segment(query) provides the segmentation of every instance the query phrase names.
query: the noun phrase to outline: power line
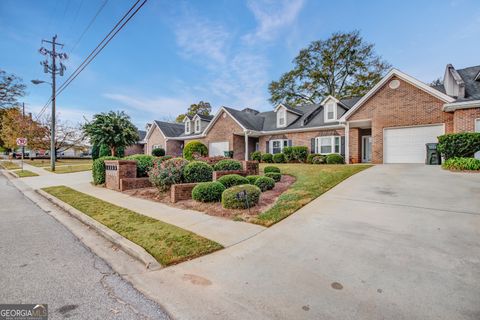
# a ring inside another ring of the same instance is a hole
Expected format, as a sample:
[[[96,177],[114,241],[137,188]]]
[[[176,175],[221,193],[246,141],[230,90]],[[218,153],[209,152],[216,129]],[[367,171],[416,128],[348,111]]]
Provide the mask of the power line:
[[[101,5],[94,16],[92,18],[89,23],[83,31],[80,36],[72,47],[71,53],[72,51],[73,53],[78,45],[95,21],[108,2],[110,0],[105,0]]]

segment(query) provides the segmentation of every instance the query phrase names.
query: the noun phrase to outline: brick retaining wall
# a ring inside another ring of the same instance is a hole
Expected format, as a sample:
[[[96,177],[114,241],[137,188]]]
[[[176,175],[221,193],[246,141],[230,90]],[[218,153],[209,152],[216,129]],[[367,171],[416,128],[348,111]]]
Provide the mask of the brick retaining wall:
[[[184,183],[182,184],[176,184],[172,185],[170,190],[171,194],[171,195],[170,199],[172,203],[175,203],[182,200],[187,200],[192,198],[191,194],[193,189],[198,183]]]
[[[152,185],[148,177],[143,177],[145,178],[124,178],[120,180],[120,191],[122,191],[134,189],[145,188],[152,187]]]

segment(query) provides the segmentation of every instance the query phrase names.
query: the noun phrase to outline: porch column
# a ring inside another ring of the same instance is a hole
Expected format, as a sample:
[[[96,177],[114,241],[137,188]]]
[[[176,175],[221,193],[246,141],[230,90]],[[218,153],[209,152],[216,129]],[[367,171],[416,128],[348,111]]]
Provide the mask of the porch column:
[[[345,163],[348,164],[350,163],[349,158],[349,132],[350,130],[349,126],[349,122],[346,122],[345,129]]]
[[[245,141],[245,160],[249,160],[248,155],[248,132],[246,131],[244,131]]]

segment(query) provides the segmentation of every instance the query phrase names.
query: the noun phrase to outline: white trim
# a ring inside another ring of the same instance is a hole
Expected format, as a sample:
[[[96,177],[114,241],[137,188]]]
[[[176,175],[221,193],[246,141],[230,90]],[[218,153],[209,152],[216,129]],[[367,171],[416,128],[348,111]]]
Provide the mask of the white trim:
[[[249,130],[246,128],[234,117],[223,107],[222,107],[217,113],[214,118],[210,121],[209,125],[204,130],[202,135],[205,136],[210,129],[219,117],[223,110],[223,112],[224,112],[234,120],[244,131]]]
[[[350,163],[349,156],[349,136],[350,126],[348,121],[345,126],[345,143],[345,160],[346,164],[348,164]]]
[[[331,99],[331,100],[335,100],[333,101],[338,104],[340,103],[341,105],[341,101],[334,97],[335,96],[330,95],[328,96],[322,100],[322,103],[321,101],[320,105],[324,105],[327,101]]]
[[[200,117],[196,117],[193,122],[194,122],[194,132],[196,133],[200,133],[201,131],[201,121]],[[197,123],[198,125],[198,131],[197,128]]]
[[[443,111],[447,112],[454,111],[460,109],[464,109],[475,108],[480,107],[480,100],[475,100],[473,101],[468,101],[458,102],[448,103],[443,105]]]
[[[276,111],[281,107],[282,107],[287,111],[293,113],[297,115],[302,116],[303,114],[294,110],[292,110],[288,108],[283,104],[281,104],[277,105],[274,109],[274,112],[278,112]]]
[[[480,118],[475,118],[474,121],[474,128],[475,132],[480,132]],[[477,123],[478,121],[478,125],[477,127]]]
[[[284,144],[284,143],[286,140],[287,144],[288,147],[288,143],[289,139],[271,139],[273,140],[268,140],[269,144],[269,152],[270,154],[274,154],[273,151],[273,142],[278,141],[280,142],[280,153],[282,153],[284,148],[286,147]]]
[[[363,135],[365,136],[361,136],[361,141],[362,139],[361,146],[361,162],[364,163],[371,163],[372,161],[372,148],[373,144],[371,141],[370,146],[370,161],[365,161],[364,157],[365,145],[365,138],[369,138],[372,139],[372,136],[370,135]]]
[[[393,69],[385,76],[369,91],[348,111],[342,116],[341,121],[345,121],[351,115],[361,106],[385,84],[391,77],[395,76],[409,83],[430,94],[447,103],[455,102],[455,99],[439,91],[416,79],[396,69]]]
[[[338,121],[337,118],[337,107],[338,103],[332,102],[328,102],[324,105],[323,109],[324,113],[324,121],[325,123],[329,122],[333,122]],[[328,106],[333,106],[333,119],[328,119]]]
[[[336,154],[340,154],[341,152],[341,136],[337,135],[334,135],[330,136],[318,136],[314,138],[315,140],[315,148],[314,153],[323,154],[331,154],[335,153]],[[327,153],[321,153],[321,145],[320,143],[321,139],[325,139],[326,138],[330,138],[330,143],[331,151],[333,152]],[[335,152],[335,148],[336,144],[335,145],[335,141],[338,137],[338,145],[339,149],[338,152]]]
[[[145,143],[147,143],[147,141],[153,131],[155,126],[158,128],[164,139],[166,139],[167,138],[161,129],[156,122],[155,120],[147,133],[144,139]]]
[[[286,108],[282,106],[282,108],[278,108],[278,109],[276,112],[277,127],[286,127],[287,125],[287,110]],[[280,119],[282,119],[280,116],[283,112],[283,120],[283,124],[280,124]]]
[[[316,127],[303,128],[293,129],[276,130],[268,131],[256,131],[261,135],[277,134],[281,133],[298,132],[318,131],[330,129],[342,129],[345,127],[342,123],[337,125],[324,126]]]

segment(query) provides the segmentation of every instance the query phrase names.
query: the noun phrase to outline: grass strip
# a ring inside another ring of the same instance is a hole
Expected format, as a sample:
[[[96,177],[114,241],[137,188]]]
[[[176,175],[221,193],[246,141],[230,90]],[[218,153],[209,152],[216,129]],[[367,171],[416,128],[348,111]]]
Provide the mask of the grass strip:
[[[66,159],[64,160],[58,160],[55,162],[57,166],[70,165],[83,165],[92,164],[92,160],[90,159]],[[25,162],[26,163],[33,166],[38,167],[49,167],[50,165],[50,159],[26,159]]]
[[[38,174],[28,170],[16,170],[14,171],[13,171],[19,178],[30,177],[38,176]]]
[[[91,162],[90,164],[74,165],[62,165],[56,166],[54,173],[59,174],[71,173],[91,170],[92,166]],[[51,172],[51,168],[43,168],[43,169]]]
[[[4,168],[4,169],[11,170],[20,169],[21,167],[15,163],[11,161],[1,161],[0,164],[0,166]]]
[[[140,214],[77,191],[65,186],[56,186],[41,189],[46,192],[77,209],[133,242],[142,247],[154,257],[161,265],[166,266],[178,263],[198,257],[212,252],[221,249],[221,245],[191,232],[172,225]]]

